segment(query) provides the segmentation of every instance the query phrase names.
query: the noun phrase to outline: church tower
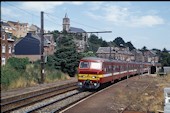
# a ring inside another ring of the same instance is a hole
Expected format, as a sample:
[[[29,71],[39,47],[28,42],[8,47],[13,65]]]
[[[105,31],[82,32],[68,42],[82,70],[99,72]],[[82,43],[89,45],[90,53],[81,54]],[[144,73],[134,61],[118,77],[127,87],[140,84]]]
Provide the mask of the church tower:
[[[66,13],[64,18],[63,19],[63,32],[64,30],[68,32],[70,27],[70,20],[67,15],[67,13]]]

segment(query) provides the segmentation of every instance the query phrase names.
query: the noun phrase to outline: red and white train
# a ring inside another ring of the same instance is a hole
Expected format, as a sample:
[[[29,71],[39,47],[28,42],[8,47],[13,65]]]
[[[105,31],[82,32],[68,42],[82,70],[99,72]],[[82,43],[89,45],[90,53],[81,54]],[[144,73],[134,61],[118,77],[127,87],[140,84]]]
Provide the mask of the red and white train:
[[[78,85],[80,88],[91,89],[96,89],[102,84],[109,82],[113,82],[122,78],[132,75],[136,75],[142,73],[146,73],[152,65],[151,63],[133,62],[122,61],[105,59],[104,58],[90,57],[85,57],[80,60],[78,71]]]

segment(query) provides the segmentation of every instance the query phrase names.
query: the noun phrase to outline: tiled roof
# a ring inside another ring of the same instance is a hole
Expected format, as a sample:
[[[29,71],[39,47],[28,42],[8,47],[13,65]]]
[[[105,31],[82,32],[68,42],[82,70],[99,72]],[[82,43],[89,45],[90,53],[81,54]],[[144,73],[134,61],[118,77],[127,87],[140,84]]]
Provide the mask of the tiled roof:
[[[96,53],[110,53],[110,47],[99,47]],[[115,48],[111,47],[111,51],[112,49],[111,53],[115,53],[116,52],[112,50]]]
[[[106,53],[104,54],[109,53],[110,53],[110,47],[99,47],[96,53],[99,53],[97,54],[102,53]],[[126,54],[133,54],[129,51],[127,51],[125,50],[126,51],[121,50],[118,50],[117,53]],[[111,53],[116,53],[115,48],[113,47],[111,47]]]
[[[145,51],[144,54],[146,56],[155,56],[157,54],[150,50],[147,51]]]
[[[134,49],[131,51],[133,54],[141,54],[142,56],[143,53],[141,51]]]
[[[30,36],[39,40],[40,42],[41,37],[40,39],[41,35],[39,33],[37,34],[26,33],[28,34],[24,37],[20,39],[15,42],[15,45],[20,42],[23,38],[30,37]],[[44,46],[48,46],[49,43],[51,43],[48,39],[44,37]]]
[[[77,33],[78,32],[82,32],[80,33],[85,32],[84,30],[80,28],[70,27],[69,32]]]
[[[18,24],[18,22],[11,21],[7,21],[14,24]]]
[[[31,30],[34,31],[39,30],[41,29],[37,26],[32,24],[29,28],[31,32]]]
[[[8,23],[4,22],[1,21],[1,25],[4,26],[10,27],[10,25]]]
[[[7,21],[14,24],[27,25],[29,23],[22,23],[11,21]]]

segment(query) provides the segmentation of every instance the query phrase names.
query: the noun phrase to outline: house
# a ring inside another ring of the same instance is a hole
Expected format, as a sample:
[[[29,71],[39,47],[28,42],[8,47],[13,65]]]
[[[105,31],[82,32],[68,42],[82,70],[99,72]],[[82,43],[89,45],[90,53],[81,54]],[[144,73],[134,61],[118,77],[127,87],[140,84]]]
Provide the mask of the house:
[[[6,22],[12,27],[16,29],[12,31],[13,35],[17,37],[18,38],[26,36],[27,33],[29,29],[28,23],[20,23],[19,21],[17,22],[11,21]]]
[[[15,28],[10,26],[7,22],[3,21],[1,21],[1,28],[5,30],[5,32],[10,32],[11,33],[16,30]]]
[[[145,51],[143,53],[144,57],[144,61],[147,62],[157,63],[159,60],[159,58],[154,51],[150,50]]]
[[[133,61],[142,62],[144,62],[144,57],[142,52],[136,49],[134,49],[130,52],[134,55],[134,57]]]
[[[1,37],[0,35],[1,43],[1,65],[5,65],[7,61],[7,59],[13,56],[13,51],[14,43],[14,39],[12,37],[12,33],[10,32],[6,32],[2,27],[1,30]]]
[[[85,50],[85,48],[87,44],[87,39],[88,35],[87,35],[86,31],[80,28],[72,27],[70,27],[70,20],[67,15],[67,13],[66,13],[64,18],[63,19],[63,31],[67,31],[67,33],[71,33],[76,35],[74,39],[74,41],[77,47],[77,51],[80,52],[86,51]],[[80,38],[77,38],[78,37]]]
[[[36,25],[32,24],[29,28],[29,32],[33,33],[34,34],[40,33],[41,29]]]
[[[41,41],[40,34],[27,33],[27,35],[16,42],[14,48],[15,52],[13,53],[15,53],[15,57],[22,58],[28,57],[30,61],[33,61],[40,60],[41,56],[41,43],[40,43]],[[54,54],[55,50],[55,44],[53,38],[53,36],[51,35],[44,35],[44,56],[48,56],[49,55]]]
[[[117,60],[132,61],[134,59],[134,55],[130,52],[128,48],[120,47],[99,47],[96,53],[97,57],[104,58],[109,58]]]
[[[45,41],[46,39],[46,44],[44,45],[44,49],[45,55],[53,55],[56,50],[56,44],[54,40],[53,34],[45,34],[44,37]]]

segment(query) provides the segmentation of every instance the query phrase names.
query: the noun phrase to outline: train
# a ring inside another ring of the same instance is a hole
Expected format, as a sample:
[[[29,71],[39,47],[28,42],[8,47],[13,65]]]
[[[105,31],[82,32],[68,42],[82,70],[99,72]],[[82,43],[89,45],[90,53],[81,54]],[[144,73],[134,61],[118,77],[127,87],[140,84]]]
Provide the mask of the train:
[[[94,57],[85,57],[80,60],[80,61],[78,69],[78,76],[77,74],[78,80],[78,87],[82,89],[96,89],[100,87],[101,85],[110,82],[114,83],[113,82],[132,75],[136,75],[149,72],[150,67],[154,64],[150,63],[139,62],[125,61],[113,60],[109,59]],[[160,67],[160,63],[155,65],[159,65]]]

